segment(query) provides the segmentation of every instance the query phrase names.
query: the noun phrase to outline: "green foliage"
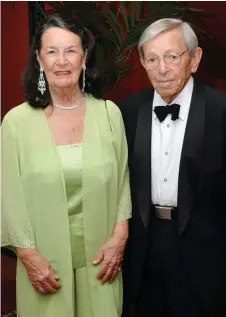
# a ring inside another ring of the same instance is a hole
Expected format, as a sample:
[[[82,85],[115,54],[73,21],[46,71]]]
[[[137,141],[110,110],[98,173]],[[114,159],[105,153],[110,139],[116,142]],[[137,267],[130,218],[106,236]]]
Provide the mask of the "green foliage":
[[[105,91],[116,84],[125,73],[133,68],[130,59],[131,52],[136,48],[140,37],[145,28],[150,24],[158,19],[166,17],[177,17],[182,18],[191,15],[195,17],[201,10],[185,7],[181,2],[165,1],[122,1],[112,2],[104,1],[100,2],[90,1],[66,1],[62,2],[54,1],[45,1],[51,9],[46,12],[47,15],[55,13],[70,13],[77,19],[88,29],[92,32],[96,40],[96,53],[100,62],[98,66],[101,70],[104,76],[104,89]]]

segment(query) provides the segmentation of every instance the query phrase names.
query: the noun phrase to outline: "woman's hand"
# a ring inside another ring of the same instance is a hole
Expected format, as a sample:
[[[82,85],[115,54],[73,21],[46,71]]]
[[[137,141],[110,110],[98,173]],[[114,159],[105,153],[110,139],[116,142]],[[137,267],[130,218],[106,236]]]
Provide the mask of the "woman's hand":
[[[97,276],[97,277],[101,282],[103,285],[106,281],[111,283],[113,281],[120,270],[126,243],[125,241],[112,236],[102,247],[99,252],[96,258],[93,262],[93,264],[98,264],[102,262],[101,270],[99,272]]]
[[[101,248],[96,258],[92,263],[96,265],[102,262],[101,268],[97,276],[97,277],[101,282],[103,284],[107,282],[113,282],[118,273],[121,269],[121,266],[125,249],[126,243],[128,236],[128,220],[123,220],[125,221],[121,221],[115,225],[114,231],[111,237]]]
[[[31,249],[17,248],[17,252],[20,259],[24,265],[27,271],[27,273],[32,284],[36,291],[43,294],[51,293],[55,293],[61,286],[59,282],[59,277],[55,275],[55,274],[51,266],[46,259],[39,254],[35,249]]]

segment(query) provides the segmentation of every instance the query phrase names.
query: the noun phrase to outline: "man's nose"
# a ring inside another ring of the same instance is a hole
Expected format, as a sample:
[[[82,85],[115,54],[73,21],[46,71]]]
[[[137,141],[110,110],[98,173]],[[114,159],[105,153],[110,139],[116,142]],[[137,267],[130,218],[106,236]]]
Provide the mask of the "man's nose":
[[[158,69],[160,74],[164,74],[167,73],[167,72],[169,69],[164,60],[162,59],[160,59],[159,62]]]

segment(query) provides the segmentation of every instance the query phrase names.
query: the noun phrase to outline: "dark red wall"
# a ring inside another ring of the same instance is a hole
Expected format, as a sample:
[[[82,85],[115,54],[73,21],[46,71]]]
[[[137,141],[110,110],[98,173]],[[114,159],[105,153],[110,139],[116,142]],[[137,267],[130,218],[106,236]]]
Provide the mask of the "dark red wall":
[[[29,41],[28,14],[28,6],[27,2],[15,1],[13,7],[13,2],[2,2],[2,116],[10,109],[23,101],[23,95],[20,83],[21,74],[24,69],[28,57]],[[204,30],[217,40],[222,46],[226,48],[226,37],[222,34],[222,30],[226,30],[226,21],[225,17],[226,7],[226,2],[187,1],[183,3],[189,6],[204,9],[205,15],[202,22]],[[118,102],[124,99],[130,94],[141,90],[150,85],[146,75],[140,64],[136,50],[132,55],[131,61],[134,65],[132,71],[125,76],[114,91],[111,91],[105,96],[114,101]],[[224,78],[213,77],[206,66],[205,72],[202,72],[201,77],[205,83],[209,84],[223,90],[226,90],[226,73]],[[213,59],[212,63],[217,63]]]
[[[202,9],[203,11],[199,19],[202,26],[201,28],[209,35],[208,41],[212,41],[216,40],[226,53],[226,36],[224,36],[224,32],[226,29],[226,21],[225,17],[226,9],[226,2],[212,1],[183,1],[184,5],[191,8]],[[118,102],[125,99],[129,95],[134,92],[138,92],[145,88],[151,86],[143,68],[140,63],[137,51],[133,51],[131,60],[135,67],[128,73],[125,76],[119,83],[116,89],[112,89],[107,95],[108,98]],[[213,59],[210,59],[209,63],[203,63],[208,53],[204,50],[202,59],[198,73],[199,79],[204,83],[213,87],[226,91],[226,73],[220,76],[213,74],[213,68],[217,69],[221,68],[221,63],[225,57],[223,54],[219,55],[219,47],[215,47],[211,45],[212,50],[215,51]]]
[[[29,45],[28,5],[28,1],[17,1],[11,2],[1,1],[1,11],[2,23],[1,27],[2,39],[2,56],[1,82],[2,106],[2,116],[12,108],[17,105],[23,102],[23,93],[20,84],[21,75],[25,67],[28,55]],[[226,39],[224,32],[226,29],[226,21],[225,17],[226,7],[226,2],[205,2],[186,2],[188,6],[203,8],[209,15],[203,22],[207,32],[216,38],[221,43],[223,47],[226,47]],[[146,75],[140,64],[136,50],[132,55],[131,61],[134,65],[132,71],[125,76],[114,91],[109,92],[108,98],[119,102],[132,93],[139,91],[150,85]],[[15,309],[15,260],[2,256],[2,313]],[[204,81],[218,88],[226,91],[226,75],[222,78],[212,78],[207,68],[203,77]],[[214,59],[212,63],[217,63]]]
[[[20,83],[21,74],[25,67],[28,55],[29,45],[28,9],[28,5],[26,1],[25,2],[19,1],[10,2],[3,1],[1,4],[1,15],[2,19],[1,32],[2,36],[1,51],[2,51],[1,58],[1,63],[2,67],[1,72],[1,91],[2,97],[1,101],[2,109],[2,116],[13,107],[23,102],[23,95]]]
[[[23,102],[23,94],[20,85],[20,78],[27,61],[29,45],[28,11],[28,6],[27,2],[15,1],[13,7],[13,2],[1,2],[1,33],[2,37],[1,48],[1,103],[2,117],[13,107]],[[2,286],[1,299],[1,310],[2,314],[11,312],[16,309],[15,288],[15,271],[16,261],[5,256],[1,256],[1,282]]]

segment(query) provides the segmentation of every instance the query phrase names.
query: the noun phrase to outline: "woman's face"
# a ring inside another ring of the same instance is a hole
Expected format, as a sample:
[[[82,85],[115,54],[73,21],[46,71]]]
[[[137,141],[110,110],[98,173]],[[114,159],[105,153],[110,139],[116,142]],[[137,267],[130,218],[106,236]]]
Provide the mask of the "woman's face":
[[[67,30],[56,27],[53,27],[44,32],[42,36],[41,43],[41,49],[39,53],[37,53],[37,57],[40,65],[44,71],[50,88],[56,89],[63,88],[73,88],[78,85],[79,79],[82,69],[83,65],[85,64],[86,54],[83,50],[81,40],[79,36]]]

